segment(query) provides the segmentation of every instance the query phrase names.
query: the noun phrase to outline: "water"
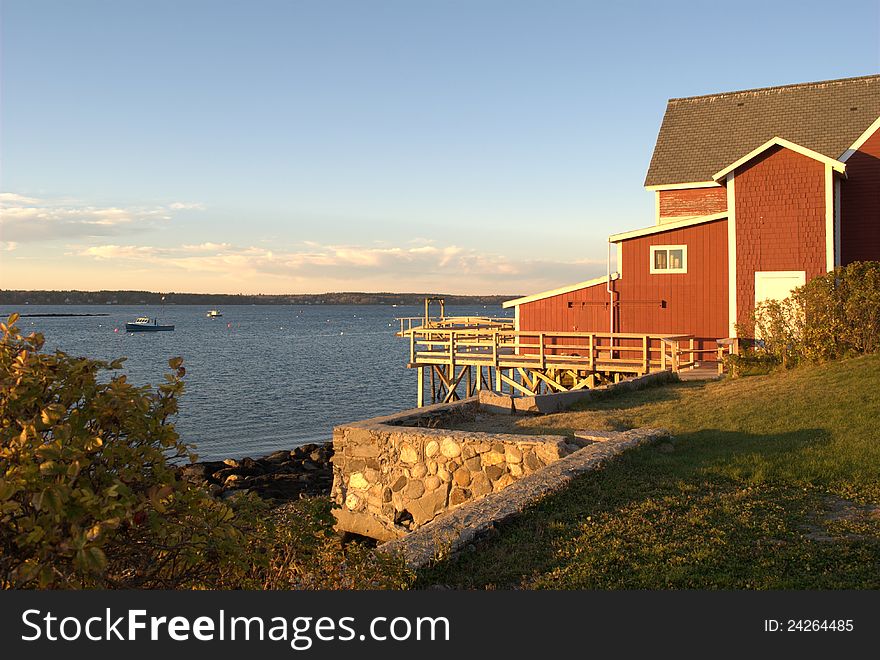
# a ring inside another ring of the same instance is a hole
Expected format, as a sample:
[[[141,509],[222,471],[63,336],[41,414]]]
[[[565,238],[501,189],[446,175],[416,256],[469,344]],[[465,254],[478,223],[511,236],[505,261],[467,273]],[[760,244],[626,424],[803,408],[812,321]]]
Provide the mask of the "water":
[[[170,357],[183,356],[187,374],[176,427],[184,441],[195,444],[201,459],[256,456],[310,442],[330,440],[335,425],[416,406],[416,374],[406,367],[410,342],[393,336],[399,327],[396,317],[422,315],[423,306],[225,306],[220,319],[205,318],[208,306],[171,305],[163,307],[109,306],[28,306],[0,311],[26,313],[109,313],[106,317],[21,318],[19,325],[23,332],[38,331],[46,335],[45,351],[59,349],[73,355],[106,360],[127,356],[124,370],[132,384],[161,384]],[[158,318],[160,323],[176,324],[175,332],[125,333],[124,322],[145,315]],[[500,315],[501,309],[461,306],[446,312],[458,315]]]

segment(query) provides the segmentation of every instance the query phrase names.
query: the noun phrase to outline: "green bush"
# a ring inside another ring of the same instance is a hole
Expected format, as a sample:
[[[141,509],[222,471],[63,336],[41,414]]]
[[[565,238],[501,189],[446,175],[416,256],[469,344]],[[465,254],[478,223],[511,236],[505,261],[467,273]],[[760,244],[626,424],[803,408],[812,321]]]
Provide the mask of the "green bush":
[[[787,368],[805,360],[815,362],[871,353],[880,349],[880,262],[855,262],[812,280],[793,291],[790,297],[780,301],[768,301],[756,306],[751,325],[756,339],[755,350],[747,350],[735,361],[740,367],[759,358]]]
[[[3,336],[0,352],[0,582],[3,587],[156,587],[195,583],[216,572],[215,561],[239,559],[242,533],[229,506],[212,498],[205,490],[180,481],[170,459],[192,458],[189,446],[182,443],[168,418],[175,413],[185,371],[180,357],[168,361],[172,371],[156,391],[131,385],[124,375],[115,374],[101,383],[99,373],[119,370],[123,361],[105,362],[41,352],[44,340],[38,333],[22,338],[12,315],[7,324],[0,324]]]
[[[44,340],[38,333],[22,338],[14,314],[0,331],[0,588],[400,588],[412,579],[401,561],[379,557],[356,544],[344,548],[331,529],[328,498],[304,500],[274,511],[254,495],[246,494],[223,501],[214,498],[205,486],[181,479],[175,461],[197,459],[190,446],[182,443],[170,419],[176,413],[185,373],[181,358],[170,359],[166,382],[155,389],[134,386],[118,371],[123,361],[106,362],[42,352]]]

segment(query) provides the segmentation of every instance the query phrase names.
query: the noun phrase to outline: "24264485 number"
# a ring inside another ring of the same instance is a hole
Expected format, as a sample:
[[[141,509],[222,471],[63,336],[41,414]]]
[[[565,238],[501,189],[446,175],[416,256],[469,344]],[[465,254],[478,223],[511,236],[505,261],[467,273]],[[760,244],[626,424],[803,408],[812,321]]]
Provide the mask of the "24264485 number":
[[[785,622],[774,619],[766,619],[764,622],[764,630],[768,632],[784,631],[811,632],[829,631],[848,632],[854,630],[854,620],[850,619],[829,620],[807,619],[790,619]]]

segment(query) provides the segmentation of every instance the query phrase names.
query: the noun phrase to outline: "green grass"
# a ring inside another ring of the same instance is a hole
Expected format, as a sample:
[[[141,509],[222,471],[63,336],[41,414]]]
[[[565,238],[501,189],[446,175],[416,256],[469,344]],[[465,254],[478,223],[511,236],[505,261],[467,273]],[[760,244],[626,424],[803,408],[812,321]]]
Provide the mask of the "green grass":
[[[440,584],[464,588],[642,589],[683,588],[811,589],[828,588],[880,588],[880,383],[880,354],[769,375],[707,383],[687,383],[602,398],[578,410],[519,421],[530,430],[624,429],[643,425],[669,428],[676,436],[671,446],[645,447],[627,453],[602,470],[579,477],[564,491],[543,500],[472,550],[421,572],[417,586]]]

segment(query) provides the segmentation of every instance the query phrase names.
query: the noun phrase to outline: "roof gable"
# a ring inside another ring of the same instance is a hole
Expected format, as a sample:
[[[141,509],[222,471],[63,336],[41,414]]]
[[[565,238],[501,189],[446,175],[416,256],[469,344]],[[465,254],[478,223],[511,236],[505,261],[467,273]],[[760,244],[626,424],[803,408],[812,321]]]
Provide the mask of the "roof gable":
[[[669,100],[645,182],[646,187],[712,180],[714,174],[742,156],[759,148],[773,138],[778,137],[834,160],[839,159],[880,116],[880,75],[792,85]]]
[[[778,146],[785,148],[830,166],[836,171],[842,174],[845,172],[845,165],[841,162],[809,149],[803,147],[777,136],[769,140],[762,145],[732,163],[712,176],[713,180],[717,182],[724,178],[731,172],[750,161],[771,147]]]

